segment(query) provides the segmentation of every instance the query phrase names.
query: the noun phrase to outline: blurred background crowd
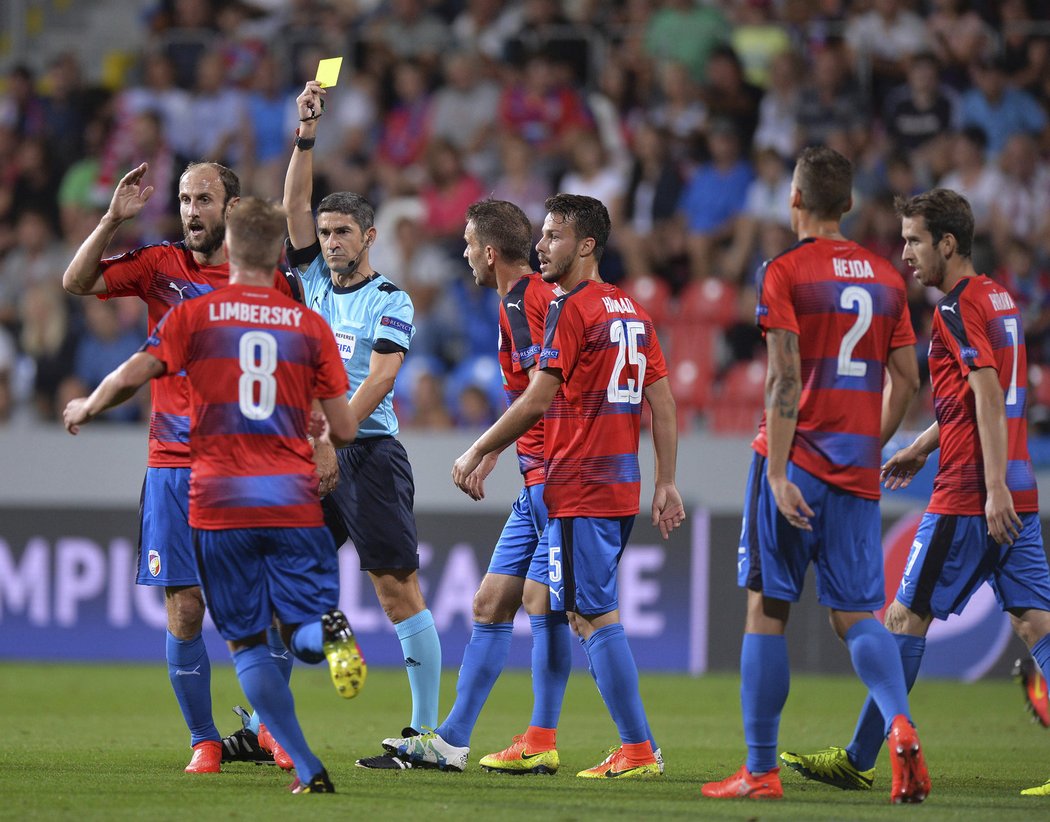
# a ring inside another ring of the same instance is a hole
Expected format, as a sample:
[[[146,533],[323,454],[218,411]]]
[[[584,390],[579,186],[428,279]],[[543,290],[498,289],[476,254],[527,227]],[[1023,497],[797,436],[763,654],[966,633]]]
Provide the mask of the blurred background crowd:
[[[1035,430],[1050,434],[1050,6],[1038,0],[332,0],[95,0],[10,0],[0,46],[0,420],[54,420],[68,397],[84,393],[139,346],[146,330],[140,301],[68,299],[59,285],[66,263],[100,218],[123,171],[146,160],[155,193],[140,218],[125,226],[111,251],[181,237],[176,183],[187,160],[217,160],[237,170],[245,192],[279,199],[297,117],[294,99],[323,57],[345,57],[339,85],[330,90],[317,144],[315,196],[345,188],[366,194],[377,207],[377,236],[372,265],[412,294],[418,331],[395,391],[402,426],[434,429],[487,425],[504,407],[496,351],[497,296],[475,286],[462,254],[463,215],[468,204],[489,195],[518,203],[539,229],[545,197],[557,191],[591,195],[608,204],[614,227],[601,271],[636,297],[653,314],[668,356],[683,429],[749,434],[761,410],[765,347],[754,325],[755,273],[761,262],[793,244],[787,204],[793,156],[803,145],[828,144],[855,165],[854,207],[843,224],[847,235],[893,260],[907,280],[922,362],[935,300],[904,269],[893,198],[941,185],[968,197],[977,220],[976,268],[1006,284],[1023,310],[1030,368],[1029,415]],[[916,429],[933,419],[927,385],[907,424]],[[143,419],[142,404],[118,410],[116,421]]]

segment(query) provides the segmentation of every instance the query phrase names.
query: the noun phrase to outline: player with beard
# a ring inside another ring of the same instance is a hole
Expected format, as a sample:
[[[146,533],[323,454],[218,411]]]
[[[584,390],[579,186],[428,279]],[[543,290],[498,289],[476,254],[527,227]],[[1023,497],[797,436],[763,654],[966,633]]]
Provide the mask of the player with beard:
[[[153,382],[148,461],[140,503],[140,533],[137,584],[164,587],[167,618],[166,656],[171,684],[191,735],[192,759],[185,769],[188,773],[218,773],[224,749],[212,717],[209,658],[201,632],[205,608],[197,572],[188,519],[190,461],[189,444],[190,405],[189,386],[184,374],[171,374]],[[145,301],[151,329],[174,306],[228,284],[229,268],[224,243],[227,216],[240,198],[240,181],[234,172],[222,165],[204,162],[189,164],[179,180],[179,203],[184,236],[181,242],[148,245],[107,259],[102,257],[121,224],[136,217],[154,192],[153,186],[142,185],[149,166],[144,162],[119,181],[108,209],[93,232],[82,243],[63,275],[63,287],[71,294],[104,298],[135,296]],[[270,633],[271,650],[284,660],[287,677],[292,664],[275,630]],[[290,295],[286,280],[275,271],[274,286]]]

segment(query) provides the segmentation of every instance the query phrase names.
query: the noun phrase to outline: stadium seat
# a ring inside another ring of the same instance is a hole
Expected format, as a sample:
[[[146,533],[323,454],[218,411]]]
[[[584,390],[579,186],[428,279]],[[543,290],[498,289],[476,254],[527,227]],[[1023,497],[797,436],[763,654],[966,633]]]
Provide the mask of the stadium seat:
[[[713,324],[723,328],[727,327],[736,321],[738,313],[738,293],[736,287],[717,278],[709,278],[699,282],[690,284],[680,295],[678,309],[678,318],[683,321]]]
[[[713,433],[732,434],[755,434],[764,409],[765,393],[766,364],[763,359],[749,362],[735,364],[727,373],[719,384],[710,403],[708,414],[708,427]]]
[[[665,281],[651,276],[626,280],[619,285],[625,293],[643,307],[657,325],[662,323],[670,316],[671,304],[671,295],[670,288]]]

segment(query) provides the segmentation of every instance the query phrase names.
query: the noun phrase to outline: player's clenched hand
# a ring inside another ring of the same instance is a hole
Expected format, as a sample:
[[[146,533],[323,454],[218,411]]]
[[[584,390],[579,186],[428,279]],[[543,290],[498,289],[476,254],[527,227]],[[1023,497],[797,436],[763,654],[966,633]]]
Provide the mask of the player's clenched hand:
[[[677,488],[674,484],[656,486],[654,494],[652,508],[652,524],[659,529],[664,539],[668,538],[671,532],[683,522],[686,516],[683,503]]]
[[[928,455],[911,446],[907,446],[897,452],[881,466],[880,478],[885,488],[889,490],[895,490],[907,487],[915,476],[926,463]]]
[[[1015,511],[1012,497],[1005,485],[998,488],[988,490],[985,511],[988,533],[997,543],[1011,545],[1020,534],[1023,523]]]
[[[134,218],[142,209],[154,191],[154,186],[141,187],[142,179],[148,169],[148,163],[142,164],[128,172],[120,181],[114,191],[109,208],[108,214],[114,220],[121,222]]]
[[[477,467],[471,472],[466,481],[467,488],[463,489],[473,500],[480,500],[484,498],[484,481],[494,468],[497,462],[498,454],[494,453],[490,453],[485,456]]]
[[[63,420],[65,427],[70,434],[75,435],[79,432],[80,426],[90,421],[91,417],[87,409],[87,398],[76,398],[69,401],[63,413]]]
[[[777,504],[778,509],[791,525],[802,530],[812,531],[812,526],[809,519],[814,513],[807,504],[798,486],[785,477],[770,479],[769,484]]]
[[[314,445],[314,455],[315,469],[319,479],[318,492],[322,497],[328,494],[339,484],[339,469],[335,449],[327,440],[317,439]]]
[[[470,476],[482,461],[482,455],[472,446],[454,462],[452,470],[452,477],[455,485],[469,495],[471,494],[469,480]]]

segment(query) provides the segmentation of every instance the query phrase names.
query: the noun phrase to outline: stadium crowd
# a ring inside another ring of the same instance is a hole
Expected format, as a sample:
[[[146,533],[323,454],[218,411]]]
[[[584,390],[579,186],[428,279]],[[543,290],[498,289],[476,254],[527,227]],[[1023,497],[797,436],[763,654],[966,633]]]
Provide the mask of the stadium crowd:
[[[111,86],[89,84],[94,71],[71,53],[55,54],[40,73],[18,63],[7,71],[0,99],[0,418],[54,420],[69,398],[84,394],[139,346],[147,330],[140,301],[72,300],[62,291],[61,272],[108,204],[114,186],[126,170],[146,160],[155,195],[110,248],[179,239],[177,181],[188,160],[220,161],[239,172],[245,193],[279,199],[297,120],[295,97],[323,57],[345,56],[340,82],[328,95],[328,121],[316,144],[315,202],[332,190],[360,191],[378,205],[373,267],[410,292],[417,331],[394,395],[403,426],[433,428],[488,426],[504,403],[493,343],[497,336],[495,292],[476,287],[462,258],[464,213],[470,204],[489,195],[519,204],[539,231],[546,197],[557,191],[590,195],[608,204],[614,225],[602,272],[646,305],[662,333],[683,426],[750,433],[762,405],[764,343],[754,323],[755,273],[763,261],[793,245],[787,202],[792,160],[803,145],[827,144],[855,163],[854,207],[843,224],[846,235],[889,258],[905,277],[923,368],[935,298],[904,267],[893,199],[941,184],[967,196],[977,219],[974,267],[1004,284],[1022,305],[1030,367],[1032,430],[1050,432],[1050,24],[1044,4],[1022,0],[656,0],[393,0],[353,3],[318,0],[161,0],[141,16],[141,48],[125,55],[128,68]],[[932,416],[927,390],[906,427],[919,428]],[[119,421],[145,418],[141,404],[113,410]]]

